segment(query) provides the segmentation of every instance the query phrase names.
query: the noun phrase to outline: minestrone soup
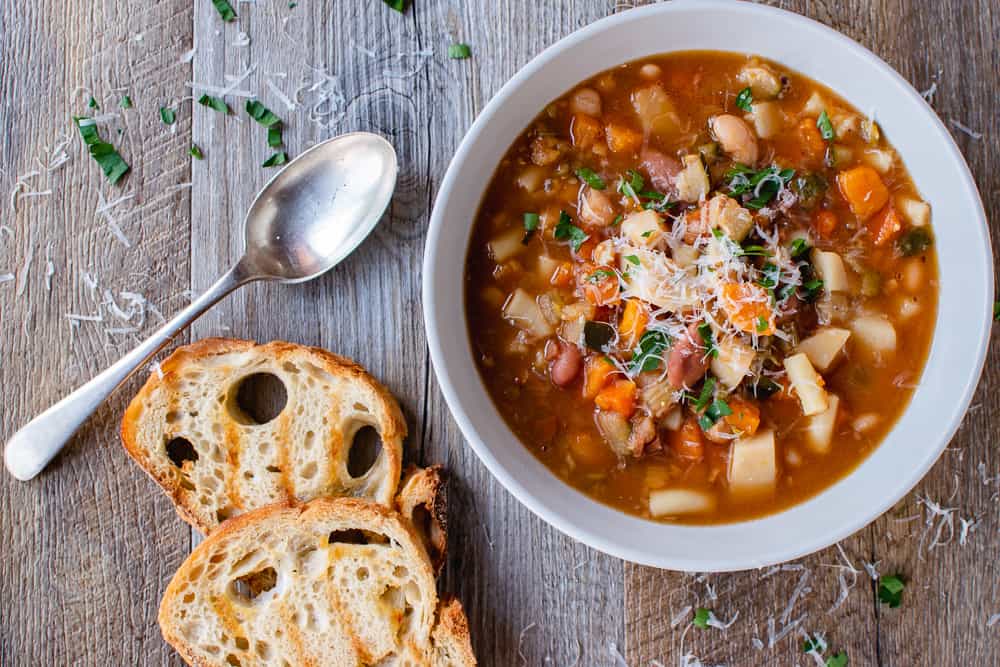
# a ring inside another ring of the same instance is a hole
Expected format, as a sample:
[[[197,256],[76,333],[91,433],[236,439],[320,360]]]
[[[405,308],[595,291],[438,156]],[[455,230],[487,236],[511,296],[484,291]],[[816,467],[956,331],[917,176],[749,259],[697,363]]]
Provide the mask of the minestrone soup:
[[[507,152],[486,191],[475,225],[467,261],[466,301],[469,333],[481,376],[498,409],[520,440],[559,477],[596,500],[644,517],[688,523],[730,522],[765,515],[804,501],[851,471],[876,447],[904,411],[926,360],[936,316],[937,274],[929,210],[876,121],[821,85],[772,61],[718,52],[687,52],[643,59],[599,74],[547,105]]]

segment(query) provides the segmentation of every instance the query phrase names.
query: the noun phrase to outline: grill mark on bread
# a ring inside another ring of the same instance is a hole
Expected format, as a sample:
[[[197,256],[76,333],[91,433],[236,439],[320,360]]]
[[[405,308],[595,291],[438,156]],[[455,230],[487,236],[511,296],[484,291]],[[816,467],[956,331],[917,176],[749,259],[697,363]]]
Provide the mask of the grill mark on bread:
[[[224,439],[226,458],[225,486],[229,495],[230,504],[236,508],[244,509],[240,488],[239,473],[239,460],[241,448],[241,436],[238,425],[233,420],[228,420],[224,429]]]
[[[287,409],[278,417],[277,431],[279,436],[276,443],[278,459],[279,475],[279,488],[283,497],[287,499],[297,498],[294,478],[289,475],[290,462],[289,453],[291,411]]]

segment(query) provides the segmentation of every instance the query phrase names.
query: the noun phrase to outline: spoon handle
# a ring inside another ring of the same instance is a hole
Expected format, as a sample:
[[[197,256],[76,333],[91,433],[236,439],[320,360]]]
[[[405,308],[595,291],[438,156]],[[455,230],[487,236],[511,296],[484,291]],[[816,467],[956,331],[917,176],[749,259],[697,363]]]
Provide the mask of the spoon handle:
[[[14,434],[7,444],[4,455],[6,467],[13,476],[24,482],[33,478],[51,461],[95,410],[119,385],[206,310],[236,288],[254,279],[245,272],[241,263],[237,263],[204,293],[148,338],[114,364],[36,417]]]

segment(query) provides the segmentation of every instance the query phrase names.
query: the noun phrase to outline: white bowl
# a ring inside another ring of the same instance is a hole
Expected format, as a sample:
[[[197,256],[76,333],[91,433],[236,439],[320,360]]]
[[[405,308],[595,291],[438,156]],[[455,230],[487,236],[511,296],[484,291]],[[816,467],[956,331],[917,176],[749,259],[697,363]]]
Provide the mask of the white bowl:
[[[677,0],[620,13],[581,29],[544,51],[514,76],[487,105],[465,137],[444,178],[432,214],[424,261],[423,306],[431,356],[444,396],[465,437],[494,476],[524,505],[562,532],[608,554],[639,563],[678,570],[723,571],[752,568],[793,559],[835,543],[869,523],[903,497],[929,470],[957,429],[970,402],[984,362],[991,323],[993,272],[987,223],[977,189],[964,160],[945,127],[919,94],[882,60],[838,32],[795,14],[755,4],[714,0]],[[940,303],[933,343],[921,381],[906,412],[884,442],[852,473],[811,499],[782,512],[756,520],[716,526],[678,526],[641,519],[597,503],[558,479],[517,440],[496,410],[479,377],[467,332],[464,301],[465,263],[471,228],[482,196],[502,155],[545,105],[586,78],[619,64],[657,53],[704,49],[759,54],[826,84],[862,111],[873,110],[890,143],[896,148],[923,196],[931,203],[940,271]]]

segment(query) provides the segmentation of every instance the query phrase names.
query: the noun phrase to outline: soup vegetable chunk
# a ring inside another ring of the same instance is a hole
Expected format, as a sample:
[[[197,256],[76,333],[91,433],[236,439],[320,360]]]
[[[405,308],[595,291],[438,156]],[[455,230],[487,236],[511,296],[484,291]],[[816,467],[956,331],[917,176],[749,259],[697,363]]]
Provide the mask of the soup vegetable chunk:
[[[853,470],[887,433],[908,403],[926,359],[936,315],[937,281],[930,206],[922,200],[876,121],[816,82],[763,59],[712,52],[687,52],[637,61],[602,73],[549,104],[508,150],[484,196],[468,253],[466,297],[469,333],[481,375],[500,413],[525,445],[560,478],[598,500],[639,516],[687,523],[717,523],[762,516],[801,502]]]

